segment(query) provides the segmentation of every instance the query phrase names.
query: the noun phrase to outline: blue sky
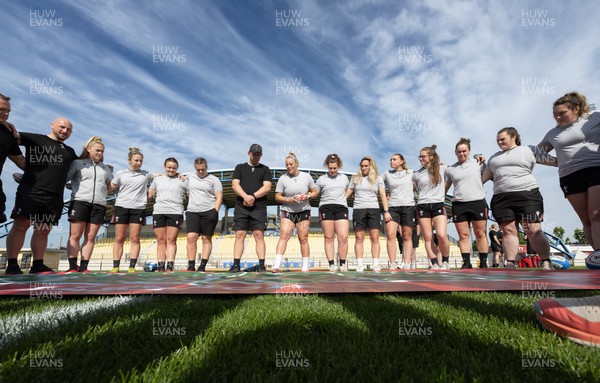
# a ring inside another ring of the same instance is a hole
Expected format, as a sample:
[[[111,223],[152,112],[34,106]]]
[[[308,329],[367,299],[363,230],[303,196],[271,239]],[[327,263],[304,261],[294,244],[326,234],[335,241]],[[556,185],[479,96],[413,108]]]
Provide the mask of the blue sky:
[[[206,157],[212,170],[232,167],[245,160],[249,144],[259,141],[264,147],[264,164],[283,167],[283,156],[292,149],[298,155],[302,167],[318,169],[327,153],[338,152],[345,162],[344,170],[355,172],[361,156],[375,156],[381,173],[387,168],[390,153],[403,152],[411,167],[418,167],[418,149],[437,143],[443,162],[454,163],[454,146],[460,137],[470,137],[475,151],[489,156],[497,151],[494,134],[503,126],[516,126],[526,144],[536,144],[553,125],[551,103],[567,91],[580,90],[592,104],[599,99],[599,55],[597,18],[600,2],[567,1],[203,1],[125,1],[61,2],[3,1],[2,50],[0,92],[13,98],[10,120],[21,131],[48,133],[50,121],[59,115],[71,119],[75,130],[68,142],[78,153],[87,138],[99,134],[106,143],[106,162],[124,169],[129,145],[140,147],[145,154],[144,169],[160,171],[165,157],[178,157],[183,171],[191,171],[194,157]],[[534,170],[546,202],[545,230],[562,225],[569,235],[581,224],[559,190],[557,169],[539,166]],[[16,188],[9,175],[17,169],[7,163],[2,176],[10,210]],[[65,222],[56,229],[50,244],[65,243],[69,228]]]

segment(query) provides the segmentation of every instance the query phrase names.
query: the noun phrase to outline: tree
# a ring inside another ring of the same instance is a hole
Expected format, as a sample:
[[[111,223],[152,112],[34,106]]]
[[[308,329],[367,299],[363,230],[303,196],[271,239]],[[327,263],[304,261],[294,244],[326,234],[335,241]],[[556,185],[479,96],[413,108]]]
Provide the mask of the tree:
[[[586,241],[585,235],[583,230],[579,228],[575,228],[573,236],[575,241],[580,244],[587,244],[587,239]]]
[[[565,229],[560,226],[555,226],[553,230],[553,234],[557,237],[562,240],[564,239],[563,237],[565,233]]]

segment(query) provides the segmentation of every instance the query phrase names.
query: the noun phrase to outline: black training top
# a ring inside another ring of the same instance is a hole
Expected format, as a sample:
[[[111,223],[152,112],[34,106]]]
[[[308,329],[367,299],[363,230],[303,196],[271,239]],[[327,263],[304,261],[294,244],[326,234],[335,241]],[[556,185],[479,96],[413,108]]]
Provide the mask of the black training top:
[[[78,158],[73,148],[59,141],[56,141],[45,135],[30,133],[20,133],[21,137],[21,145],[25,147],[26,168],[18,189],[19,192],[26,192],[35,197],[36,196],[44,198],[62,196],[64,191],[68,171],[73,160]]]
[[[0,126],[0,175],[1,175],[3,167],[8,156],[14,155],[18,155],[22,154],[20,149],[16,140],[11,133],[2,126]]]
[[[258,191],[263,185],[264,181],[272,182],[272,176],[269,167],[260,163],[256,166],[252,166],[247,163],[237,164],[234,170],[232,177],[232,179],[240,179],[240,185],[246,194],[252,194]],[[266,196],[258,198],[255,202],[255,206],[260,207],[266,206]],[[236,202],[241,205],[244,199],[238,196]]]

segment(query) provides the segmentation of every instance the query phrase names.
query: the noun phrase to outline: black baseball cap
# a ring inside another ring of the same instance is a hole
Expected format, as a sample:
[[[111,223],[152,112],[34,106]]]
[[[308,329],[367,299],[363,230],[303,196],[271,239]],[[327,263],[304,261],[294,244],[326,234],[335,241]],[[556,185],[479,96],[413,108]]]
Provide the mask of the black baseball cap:
[[[262,149],[261,145],[255,143],[251,145],[249,151],[255,153],[261,153],[262,155]]]

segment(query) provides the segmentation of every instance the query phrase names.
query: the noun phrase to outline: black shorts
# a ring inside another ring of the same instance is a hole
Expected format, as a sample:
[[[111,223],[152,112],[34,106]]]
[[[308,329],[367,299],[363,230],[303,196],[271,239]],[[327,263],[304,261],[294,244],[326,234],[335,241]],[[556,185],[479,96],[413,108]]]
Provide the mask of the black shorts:
[[[242,205],[236,204],[234,211],[234,219],[232,227],[234,231],[246,230],[244,231],[253,230],[266,230],[267,224],[267,211],[265,206],[258,207],[254,206],[249,208]]]
[[[500,193],[496,194],[492,197],[491,204],[492,212],[495,219],[498,223],[513,221],[520,222],[542,222],[543,218],[543,199],[538,188],[532,190],[524,191]]]
[[[333,220],[335,221],[340,220],[348,220],[348,208],[345,206],[337,204],[327,204],[319,207],[319,215],[320,221],[324,221]]]
[[[488,206],[486,200],[482,199],[483,200],[465,202],[455,201],[452,204],[452,217],[454,222],[460,222],[483,221],[487,221],[488,217]]]
[[[179,214],[153,214],[153,228],[175,227],[179,229],[181,228],[183,220],[183,215]]]
[[[586,192],[590,187],[600,185],[600,167],[592,167],[588,168],[585,168],[568,175],[560,178],[560,186],[565,196]]]
[[[416,209],[419,218],[433,218],[442,215],[446,215],[446,211],[444,206],[444,202],[437,203],[418,204]]]
[[[496,252],[500,252],[501,254],[502,250],[502,246],[495,243],[492,243],[491,246],[492,251],[495,253]]]
[[[115,206],[113,216],[111,220],[112,224],[138,224],[145,225],[145,214],[144,216],[145,209],[130,209],[118,206]]]
[[[216,209],[212,209],[204,212],[186,212],[187,229],[187,233],[195,233],[209,237],[213,237],[218,221],[218,213]]]
[[[310,220],[310,210],[304,210],[306,211],[296,212],[292,212],[282,211],[281,214],[281,218],[291,220],[294,224],[298,224],[298,223],[303,221]]]
[[[373,208],[369,208],[365,209],[353,209],[353,226],[355,230],[381,229],[381,214],[379,209]]]
[[[98,204],[94,204],[82,201],[72,201],[69,207],[68,216],[68,220],[71,222],[83,222],[97,224],[103,224],[106,211],[108,207]]]
[[[392,220],[402,226],[407,226],[414,227],[416,223],[415,216],[415,206],[393,206],[389,208],[389,212],[392,218]]]
[[[32,223],[38,223],[51,224],[55,226],[59,223],[64,202],[61,197],[57,198],[32,198],[30,194],[17,191],[15,203],[11,216],[11,218],[22,217],[29,219]]]

